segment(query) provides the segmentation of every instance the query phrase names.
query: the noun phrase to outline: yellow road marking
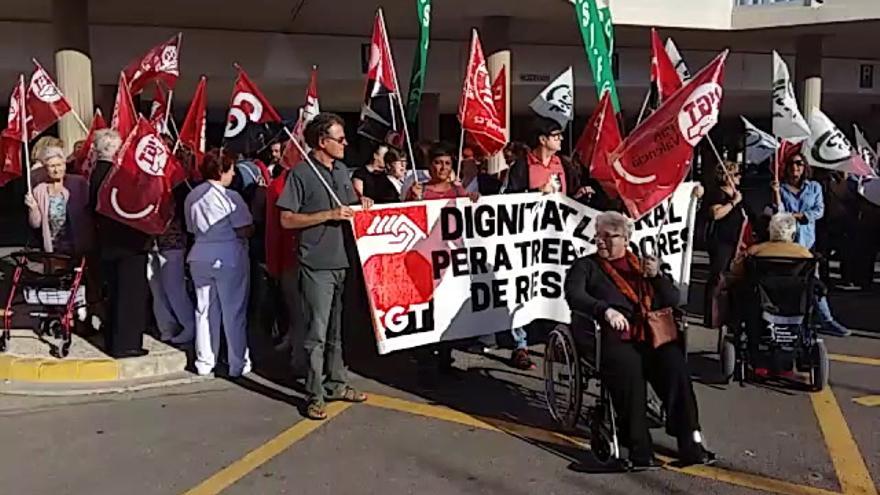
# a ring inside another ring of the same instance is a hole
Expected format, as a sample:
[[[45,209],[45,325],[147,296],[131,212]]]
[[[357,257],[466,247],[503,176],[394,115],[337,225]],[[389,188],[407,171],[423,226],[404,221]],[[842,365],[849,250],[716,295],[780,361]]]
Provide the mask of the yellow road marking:
[[[589,448],[589,443],[584,439],[538,428],[512,423],[497,419],[470,415],[447,407],[415,402],[402,399],[371,394],[367,404],[375,407],[402,412],[491,431],[507,433],[530,439],[567,447]],[[836,492],[742,472],[710,466],[693,466],[685,468],[678,468],[670,465],[675,460],[661,456],[657,456],[666,463],[665,468],[671,471],[751,489],[784,495],[841,495]]]
[[[871,396],[866,396],[853,399],[853,402],[865,406],[869,407],[873,407],[880,406],[880,395],[873,395]]]
[[[330,403],[327,408],[328,419],[321,421],[313,421],[305,419],[253,450],[240,459],[221,470],[188,491],[183,495],[216,495],[241,479],[257,468],[270,460],[310,434],[333,418],[349,408],[352,403]]]
[[[507,433],[541,442],[570,447],[588,448],[588,444],[585,440],[556,432],[510,422],[499,419],[471,415],[443,406],[439,406],[379,395],[371,394],[366,404],[376,407],[440,420],[491,431]]]
[[[865,357],[861,356],[857,356],[838,354],[829,354],[829,359],[833,361],[855,364],[865,365],[872,366],[876,366],[880,367],[880,359]]]
[[[664,468],[671,471],[693,476],[712,480],[746,488],[785,495],[841,495],[836,492],[814,487],[806,486],[753,474],[711,466],[691,466],[684,468],[679,468],[671,465],[672,459],[668,458],[661,458],[666,463]]]
[[[833,393],[827,386],[823,391],[810,394],[811,401],[842,489],[843,495],[877,495],[877,490],[871,478],[870,474]]]

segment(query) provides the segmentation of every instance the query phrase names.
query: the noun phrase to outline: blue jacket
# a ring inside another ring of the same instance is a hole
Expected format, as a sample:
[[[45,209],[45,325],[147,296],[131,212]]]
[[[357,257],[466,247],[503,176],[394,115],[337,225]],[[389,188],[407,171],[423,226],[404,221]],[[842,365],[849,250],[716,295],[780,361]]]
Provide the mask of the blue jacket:
[[[824,216],[824,201],[822,189],[818,182],[807,180],[797,194],[793,192],[784,184],[780,186],[782,202],[781,210],[790,213],[803,213],[805,218],[798,223],[796,242],[808,249],[812,249],[816,240],[816,221]]]

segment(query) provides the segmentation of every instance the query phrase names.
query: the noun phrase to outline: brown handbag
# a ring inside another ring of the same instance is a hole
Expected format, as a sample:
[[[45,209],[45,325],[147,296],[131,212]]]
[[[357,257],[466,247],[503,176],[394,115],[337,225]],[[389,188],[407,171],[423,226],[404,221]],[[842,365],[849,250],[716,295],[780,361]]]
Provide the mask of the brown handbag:
[[[650,329],[652,345],[655,349],[670,342],[677,340],[678,336],[678,327],[675,321],[672,307],[668,307],[662,309],[646,312],[645,325]]]

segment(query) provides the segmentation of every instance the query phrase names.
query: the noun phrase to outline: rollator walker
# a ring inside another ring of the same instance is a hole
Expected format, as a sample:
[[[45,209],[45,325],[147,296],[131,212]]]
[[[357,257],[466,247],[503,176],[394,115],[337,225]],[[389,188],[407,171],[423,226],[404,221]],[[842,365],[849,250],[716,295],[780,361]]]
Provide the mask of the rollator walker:
[[[83,277],[86,267],[85,258],[32,251],[19,251],[9,255],[15,266],[10,291],[6,301],[2,332],[0,336],[0,352],[5,352],[8,348],[14,307],[27,307],[30,316],[38,319],[37,335],[40,340],[50,345],[52,355],[61,358],[66,357],[69,353],[72,340],[72,331],[78,309],[87,307],[86,292]]]

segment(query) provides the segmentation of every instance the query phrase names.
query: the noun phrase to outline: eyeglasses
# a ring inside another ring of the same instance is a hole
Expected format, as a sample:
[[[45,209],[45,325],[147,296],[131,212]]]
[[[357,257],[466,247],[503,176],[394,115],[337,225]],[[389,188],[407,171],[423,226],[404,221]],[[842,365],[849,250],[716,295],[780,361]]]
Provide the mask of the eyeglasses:
[[[343,145],[347,144],[347,140],[346,136],[342,136],[337,138],[327,135],[329,136],[324,136],[325,139],[328,139],[333,141],[341,145]]]
[[[560,139],[560,140],[563,139],[563,133],[560,131],[553,131],[549,136],[549,138]]]
[[[805,162],[802,160],[793,160],[790,165],[794,165],[801,166],[801,167],[805,166]]]

